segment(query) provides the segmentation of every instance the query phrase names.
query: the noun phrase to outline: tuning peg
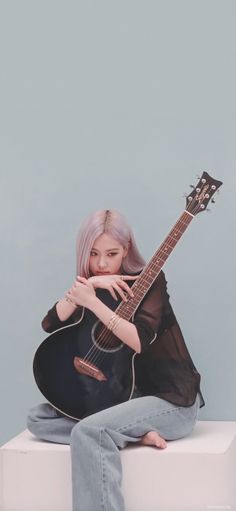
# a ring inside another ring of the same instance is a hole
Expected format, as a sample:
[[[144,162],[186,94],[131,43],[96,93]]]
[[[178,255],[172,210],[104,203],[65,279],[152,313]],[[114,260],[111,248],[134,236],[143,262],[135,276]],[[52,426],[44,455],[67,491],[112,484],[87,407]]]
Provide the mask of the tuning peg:
[[[193,188],[194,190],[195,186],[191,184],[190,186],[189,184],[190,188]]]
[[[206,209],[205,211],[210,212],[211,212],[211,209],[207,208]]]
[[[211,201],[211,203],[215,203],[216,202],[214,198],[212,198]]]

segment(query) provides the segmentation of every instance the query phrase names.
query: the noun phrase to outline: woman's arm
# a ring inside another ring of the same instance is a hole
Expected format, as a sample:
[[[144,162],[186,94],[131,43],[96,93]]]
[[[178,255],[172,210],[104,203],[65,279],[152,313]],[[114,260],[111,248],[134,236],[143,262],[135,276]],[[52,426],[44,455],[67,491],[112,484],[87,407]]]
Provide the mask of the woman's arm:
[[[134,324],[120,317],[116,327],[114,333],[119,339],[131,348],[136,352],[139,353],[141,352],[141,345],[137,330]],[[88,307],[99,319],[107,327],[114,316],[114,312],[95,296],[94,296],[88,305]]]
[[[56,307],[57,312],[58,316],[61,321],[66,321],[75,311],[77,307],[72,301],[65,297],[63,297],[57,302]]]
[[[122,280],[120,275],[110,275],[112,276],[100,277],[90,277],[86,282],[92,284],[94,289],[100,288],[107,289],[111,294],[117,301],[117,297],[115,291],[120,295],[122,299],[126,299],[124,292],[128,293],[131,297],[133,295],[132,291],[126,283],[125,280],[135,280],[138,276],[122,276]],[[73,313],[76,309],[77,305],[66,295],[59,300],[56,305],[56,309],[58,316],[61,321],[66,321]],[[75,282],[74,282],[72,287],[78,285],[76,284],[81,281],[85,283],[86,279],[79,278],[78,276]]]
[[[51,333],[60,328],[77,322],[80,319],[82,311],[82,307],[78,307],[74,302],[65,295],[65,296],[60,299],[48,312],[42,321],[42,327],[46,332]]]
[[[109,328],[109,324],[114,316],[114,312],[108,307],[96,296],[94,288],[91,282],[84,278],[79,278],[79,279],[66,295],[76,306],[78,305],[83,306],[91,310],[105,326]],[[115,328],[114,334],[123,342],[136,352],[140,353],[141,349],[140,340],[135,325],[125,319],[117,317],[119,320]]]

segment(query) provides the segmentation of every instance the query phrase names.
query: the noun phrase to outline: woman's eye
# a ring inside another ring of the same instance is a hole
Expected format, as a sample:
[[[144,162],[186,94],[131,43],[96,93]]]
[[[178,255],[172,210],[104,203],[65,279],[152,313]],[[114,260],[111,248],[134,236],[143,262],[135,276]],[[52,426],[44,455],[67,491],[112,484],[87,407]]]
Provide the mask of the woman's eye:
[[[108,253],[107,256],[110,257],[117,255],[117,253]],[[92,251],[90,252],[90,256],[97,256],[97,253]]]

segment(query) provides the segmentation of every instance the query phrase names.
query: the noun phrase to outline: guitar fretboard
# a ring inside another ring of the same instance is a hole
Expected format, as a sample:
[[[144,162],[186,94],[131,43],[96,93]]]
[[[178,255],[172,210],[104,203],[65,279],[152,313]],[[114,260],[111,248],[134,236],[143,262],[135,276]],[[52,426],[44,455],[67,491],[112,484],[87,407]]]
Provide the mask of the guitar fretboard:
[[[144,268],[139,276],[132,286],[132,290],[134,294],[134,298],[128,298],[128,302],[121,302],[116,310],[117,314],[124,319],[129,320],[132,316],[160,272],[163,266],[187,228],[194,216],[185,210],[182,214],[161,245]]]

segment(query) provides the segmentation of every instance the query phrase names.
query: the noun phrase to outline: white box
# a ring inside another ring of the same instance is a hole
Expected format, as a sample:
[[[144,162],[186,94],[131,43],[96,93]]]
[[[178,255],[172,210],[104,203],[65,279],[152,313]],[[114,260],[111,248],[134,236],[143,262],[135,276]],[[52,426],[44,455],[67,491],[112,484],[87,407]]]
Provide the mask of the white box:
[[[227,510],[236,511],[236,487],[235,483],[236,451],[236,422],[206,421],[199,421],[191,435],[183,439],[170,442],[164,451],[151,447],[131,446],[121,451],[123,471],[123,489],[127,511],[211,511]],[[26,430],[1,447],[0,452],[0,480],[1,484],[0,511],[72,511],[70,450],[69,446],[40,441],[35,438]]]

